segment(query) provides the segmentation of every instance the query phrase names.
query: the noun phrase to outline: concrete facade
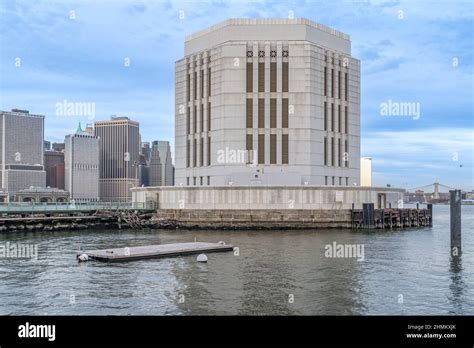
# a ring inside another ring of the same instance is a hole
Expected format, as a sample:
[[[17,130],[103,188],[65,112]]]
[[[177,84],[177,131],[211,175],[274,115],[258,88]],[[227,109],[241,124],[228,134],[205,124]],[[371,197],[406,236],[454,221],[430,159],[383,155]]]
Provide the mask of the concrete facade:
[[[390,204],[395,208],[403,201],[403,189],[385,188],[339,187],[313,186],[236,186],[210,187],[205,186],[201,187],[145,187],[132,189],[132,202],[154,202],[159,210],[197,210],[201,209],[208,210],[249,210],[310,209],[323,209],[327,210],[342,209],[351,209],[354,202],[354,209],[361,209],[363,203],[374,203],[375,208],[388,208]]]
[[[305,19],[231,19],[187,37],[185,43],[185,57],[175,63],[176,92],[175,141],[175,184],[187,186],[216,185],[332,185],[352,186],[360,183],[360,62],[351,56],[351,43],[348,35]]]
[[[20,190],[28,188],[32,186],[45,187],[46,183],[46,173],[44,169],[44,159],[43,155],[44,141],[44,116],[31,114],[26,110],[13,109],[11,112],[0,111],[0,172],[1,188],[11,196]]]
[[[70,192],[71,199],[79,202],[84,201],[99,201],[99,139],[95,136],[85,132],[78,133],[66,136],[65,141],[65,184],[66,190]]]

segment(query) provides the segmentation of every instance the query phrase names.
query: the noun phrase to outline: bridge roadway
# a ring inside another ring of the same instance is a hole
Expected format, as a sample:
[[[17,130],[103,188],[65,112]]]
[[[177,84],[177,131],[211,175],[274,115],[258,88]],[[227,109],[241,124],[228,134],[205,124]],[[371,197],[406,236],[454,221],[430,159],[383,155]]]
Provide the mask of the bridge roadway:
[[[154,202],[149,202],[145,203],[141,202],[99,202],[77,203],[63,203],[65,202],[52,203],[11,202],[9,203],[0,203],[0,215],[19,214],[53,214],[76,213],[85,213],[99,211],[134,211],[151,212],[155,210]]]

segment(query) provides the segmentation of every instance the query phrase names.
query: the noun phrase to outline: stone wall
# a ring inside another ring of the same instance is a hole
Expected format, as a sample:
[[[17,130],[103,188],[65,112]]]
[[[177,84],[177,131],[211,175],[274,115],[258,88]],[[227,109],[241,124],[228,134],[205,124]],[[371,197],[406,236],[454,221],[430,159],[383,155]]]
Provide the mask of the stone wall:
[[[156,214],[156,219],[165,223],[170,223],[178,227],[185,228],[222,229],[228,228],[237,229],[273,229],[277,228],[294,229],[323,228],[351,228],[351,210],[303,210],[299,209],[275,210],[234,210],[174,209],[159,209]]]

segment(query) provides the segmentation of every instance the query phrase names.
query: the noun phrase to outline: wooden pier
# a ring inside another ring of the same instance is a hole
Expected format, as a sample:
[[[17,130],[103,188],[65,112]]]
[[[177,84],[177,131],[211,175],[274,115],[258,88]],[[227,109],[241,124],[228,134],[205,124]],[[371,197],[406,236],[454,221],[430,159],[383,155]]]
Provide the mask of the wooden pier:
[[[402,228],[417,227],[432,226],[432,209],[430,205],[427,209],[408,209],[404,208],[384,209],[352,209],[352,229],[383,229]]]
[[[11,202],[9,203],[0,203],[0,232],[20,231],[24,230],[33,232],[46,231],[71,230],[79,230],[91,228],[129,228],[138,229],[152,227],[162,227],[161,224],[157,224],[151,220],[156,206],[151,202],[143,203],[121,202],[91,202],[85,203],[63,202],[46,203],[24,202]]]
[[[197,242],[190,242],[188,243],[182,243],[129,247],[84,251],[79,252],[77,255],[86,254],[90,259],[102,261],[129,261],[143,259],[166,257],[195,254],[218,252],[233,251],[234,247],[233,245],[227,245],[221,242],[217,243]]]

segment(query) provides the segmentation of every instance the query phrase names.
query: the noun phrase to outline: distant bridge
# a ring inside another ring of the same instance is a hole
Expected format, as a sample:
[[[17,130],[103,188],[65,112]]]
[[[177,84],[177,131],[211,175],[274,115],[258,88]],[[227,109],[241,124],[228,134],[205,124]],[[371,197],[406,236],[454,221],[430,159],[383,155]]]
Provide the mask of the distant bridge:
[[[456,188],[436,182],[422,186],[412,188],[407,190],[406,197],[408,196],[408,201],[419,201],[429,203],[445,203],[449,201],[449,190],[455,190]],[[420,190],[422,192],[416,192]]]
[[[430,193],[430,192],[434,194],[434,198],[437,199],[439,198],[439,193],[442,192],[447,192],[450,190],[454,190],[457,188],[442,184],[438,182],[434,182],[434,183],[409,189],[407,191],[411,193],[416,191],[419,190],[423,191],[426,193]],[[428,188],[432,188],[430,187],[434,188],[431,190],[425,190]]]

